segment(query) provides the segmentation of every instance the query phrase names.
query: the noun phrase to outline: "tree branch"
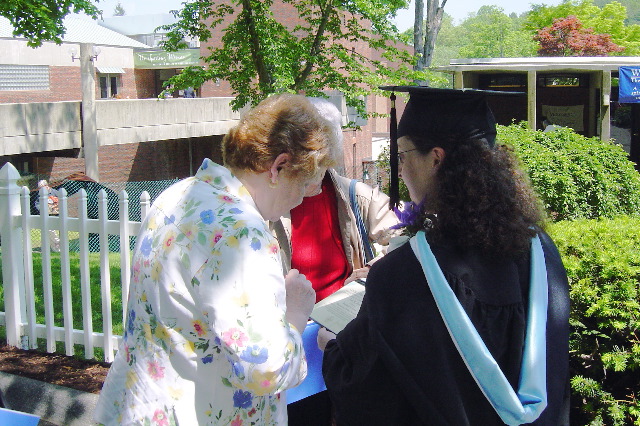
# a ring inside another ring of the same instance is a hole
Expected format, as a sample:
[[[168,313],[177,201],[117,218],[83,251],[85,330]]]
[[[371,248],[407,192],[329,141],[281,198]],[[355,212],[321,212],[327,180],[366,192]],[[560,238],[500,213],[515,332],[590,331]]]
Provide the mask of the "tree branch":
[[[310,52],[309,58],[306,62],[304,67],[299,75],[295,77],[293,90],[297,90],[304,81],[308,78],[312,71],[316,61],[312,59],[321,52],[322,40],[331,12],[334,10],[332,1],[328,0],[324,5],[324,9],[321,4],[319,6],[321,10],[321,17]]]
[[[260,45],[260,39],[255,27],[254,16],[254,11],[250,0],[242,0],[243,12],[242,11],[243,18],[248,29],[250,42],[252,46],[251,53],[253,62],[257,71],[260,86],[270,86],[272,82],[272,77],[265,62],[263,51]]]

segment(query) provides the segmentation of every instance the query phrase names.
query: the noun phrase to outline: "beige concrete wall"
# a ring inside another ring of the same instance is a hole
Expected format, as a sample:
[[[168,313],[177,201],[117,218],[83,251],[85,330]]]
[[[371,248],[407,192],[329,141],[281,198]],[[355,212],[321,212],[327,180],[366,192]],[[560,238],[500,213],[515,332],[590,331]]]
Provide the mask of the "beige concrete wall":
[[[0,156],[20,154],[34,152],[54,151],[81,147],[80,102],[52,102],[42,103],[0,104]]]
[[[240,113],[232,111],[229,105],[232,98],[172,98],[174,99],[110,100],[104,100],[96,101],[96,111],[99,146],[139,142],[164,140],[225,134],[239,119]]]
[[[241,113],[232,111],[229,104],[232,98],[180,98],[161,100],[156,99],[128,100],[99,100],[95,102],[98,145],[102,146],[141,142],[189,138],[225,134],[239,119]],[[80,115],[80,102],[52,102],[43,103],[0,104],[0,156],[80,148],[82,139]]]

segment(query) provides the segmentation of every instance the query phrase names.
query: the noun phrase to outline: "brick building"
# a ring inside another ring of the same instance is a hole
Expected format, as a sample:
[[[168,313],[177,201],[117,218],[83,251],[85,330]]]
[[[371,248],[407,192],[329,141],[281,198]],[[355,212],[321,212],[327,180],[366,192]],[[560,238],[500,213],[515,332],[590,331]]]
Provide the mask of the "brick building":
[[[95,91],[94,98],[98,102],[119,102],[116,100],[156,98],[162,88],[162,74],[175,75],[177,66],[184,67],[185,63],[167,65],[166,53],[88,19],[70,16],[65,19],[66,32],[61,46],[47,41],[39,48],[29,48],[25,39],[13,37],[11,25],[7,19],[0,17],[0,50],[4,53],[0,61],[0,104],[14,104],[17,117],[11,118],[7,112],[0,119],[0,165],[10,161],[24,174],[31,174],[57,181],[75,173],[86,171],[86,161],[79,136],[61,147],[56,138],[62,132],[83,133],[80,109],[83,98],[80,54],[81,44],[89,43],[93,45],[91,62],[94,70]],[[118,140],[97,148],[97,156],[101,171],[100,180],[104,182],[117,182],[155,180],[189,176],[193,170],[193,163],[204,157],[220,158],[212,148],[212,140],[220,139],[220,135],[177,138],[173,136],[163,140],[151,139],[147,142]],[[20,130],[11,130],[21,113],[41,116],[26,125],[23,134],[31,133],[34,140],[50,128],[49,143],[18,147],[15,141],[20,138]],[[45,117],[52,110],[69,101],[77,101],[74,105],[67,105],[72,114],[55,115],[57,122],[67,119],[71,122],[62,131],[52,117]],[[194,63],[192,54],[187,59],[187,65]],[[198,157],[190,161],[184,161],[191,156]],[[138,24],[146,19],[138,17]],[[158,125],[171,126],[165,122]]]
[[[80,43],[90,43],[94,45],[93,60],[96,76],[96,98],[145,98],[144,77],[138,85],[133,56],[134,49],[150,49],[147,45],[100,26],[94,21],[77,17],[69,17],[65,19],[66,32],[61,45],[45,41],[41,47],[35,48],[28,47],[25,39],[12,37],[12,26],[7,19],[0,17],[0,49],[3,53],[0,63],[0,103],[50,102],[82,100],[80,61]]]
[[[72,58],[79,56],[79,43],[92,43],[96,49],[97,57],[93,62],[96,82],[95,93],[96,102],[119,102],[114,99],[135,99],[156,98],[162,89],[162,83],[186,66],[201,62],[199,56],[206,56],[209,48],[220,41],[221,33],[213,34],[209,42],[182,52],[170,53],[161,51],[157,45],[162,36],[155,33],[154,29],[166,23],[163,18],[123,16],[106,19],[98,24],[90,20],[70,17],[64,22],[67,29],[62,46],[47,42],[37,49],[27,48],[25,40],[11,37],[12,30],[7,21],[0,18],[0,48],[11,53],[0,61],[0,103],[16,103],[78,101],[82,99],[80,62]],[[222,135],[217,133],[211,135],[156,137],[147,141],[121,140],[98,146],[96,156],[100,166],[99,180],[105,182],[119,182],[127,180],[156,180],[188,176],[201,156],[207,156],[219,161],[219,142]],[[361,126],[359,130],[344,130],[344,174],[375,185],[377,181],[377,170],[373,164],[372,140],[385,142],[388,138],[387,119],[364,120],[356,116],[354,109],[346,106],[343,96],[336,92],[326,92],[342,113],[344,125],[352,120]],[[86,171],[88,167],[82,145],[78,148],[59,150],[0,150],[0,165],[9,160],[23,173],[31,173],[57,180],[74,173]],[[196,89],[199,97],[228,97],[232,95],[228,81],[211,81]],[[291,5],[279,0],[274,2],[273,11],[279,19],[291,28],[298,22],[297,12]],[[388,112],[386,100],[370,96],[366,98],[367,111],[383,113]],[[365,43],[357,42],[351,47],[369,58],[377,55]],[[19,74],[24,81],[16,85],[12,72]],[[161,123],[162,126],[175,127],[181,123]],[[190,158],[188,164],[179,164],[186,155]]]
[[[189,48],[174,52],[166,52],[161,47],[161,43],[166,37],[166,31],[158,29],[162,26],[171,24],[176,22],[176,18],[171,13],[136,16],[115,16],[102,19],[97,23],[102,26],[146,45],[151,49],[135,49],[133,53],[136,78],[136,84],[138,88],[138,98],[157,97],[163,90],[163,84],[171,77],[179,73],[187,66],[200,64],[200,41],[192,39],[185,40]],[[183,95],[181,91],[175,91],[172,96],[178,97]]]

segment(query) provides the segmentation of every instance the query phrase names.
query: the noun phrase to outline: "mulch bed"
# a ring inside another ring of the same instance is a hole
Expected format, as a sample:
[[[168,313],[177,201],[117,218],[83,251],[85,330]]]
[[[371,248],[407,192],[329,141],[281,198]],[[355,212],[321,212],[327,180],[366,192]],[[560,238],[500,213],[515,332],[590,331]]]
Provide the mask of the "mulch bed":
[[[7,345],[5,341],[0,341],[0,371],[70,388],[90,393],[99,394],[111,363],[90,360],[86,360],[71,356],[42,352],[34,350],[23,350]]]

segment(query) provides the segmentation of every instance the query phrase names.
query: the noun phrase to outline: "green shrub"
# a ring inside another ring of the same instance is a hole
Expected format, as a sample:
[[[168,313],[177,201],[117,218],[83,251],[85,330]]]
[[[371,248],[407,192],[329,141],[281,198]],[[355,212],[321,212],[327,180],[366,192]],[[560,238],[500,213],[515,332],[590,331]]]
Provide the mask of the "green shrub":
[[[640,218],[620,217],[612,219],[563,221],[550,225],[549,233],[557,244],[569,276],[571,300],[571,348],[572,424],[598,424],[615,425],[640,424],[640,357]]]
[[[611,218],[621,215],[640,215],[640,175],[620,145],[594,138],[586,138],[567,128],[548,133],[530,130],[523,123],[509,126],[498,126],[498,138],[499,142],[511,147],[529,174],[531,182],[539,196],[548,215],[554,221],[585,218],[593,219],[603,217]],[[385,177],[389,172],[389,150],[385,148],[377,160],[377,165]],[[400,180],[400,199],[409,201],[408,192],[404,183]],[[383,179],[383,190],[388,194],[388,179]]]
[[[111,289],[112,331],[117,335],[123,335],[123,319],[122,310],[123,304],[121,279],[120,254],[111,252],[109,256],[109,270]],[[101,271],[101,262],[99,253],[90,253],[88,257],[89,263],[89,274],[92,320],[93,332],[104,332],[102,310]],[[82,293],[80,279],[80,254],[72,251],[69,255],[70,267],[70,287],[71,291],[73,326],[77,329],[83,329]],[[51,261],[51,274],[53,297],[53,317],[55,326],[64,327],[63,306],[63,288],[61,270],[61,258],[60,253],[50,253]],[[35,311],[37,324],[45,324],[45,305],[43,283],[42,257],[41,251],[33,252],[33,268]],[[4,286],[0,284],[0,311],[4,311]],[[2,266],[0,262],[0,279],[2,276]]]
[[[390,171],[389,161],[390,151],[388,147],[385,147],[379,155],[376,161],[376,165],[380,171],[383,177],[381,187],[384,193],[389,194],[389,187],[390,183],[388,178]],[[408,190],[403,180],[399,178],[399,192],[400,200],[406,201],[410,201]]]
[[[512,147],[530,176],[531,181],[539,195],[549,216],[554,220],[588,218],[592,219],[604,217],[611,218],[621,215],[638,215],[640,211],[640,175],[621,146],[598,138],[586,138],[567,128],[548,133],[530,130],[523,125],[498,126],[498,141]]]

